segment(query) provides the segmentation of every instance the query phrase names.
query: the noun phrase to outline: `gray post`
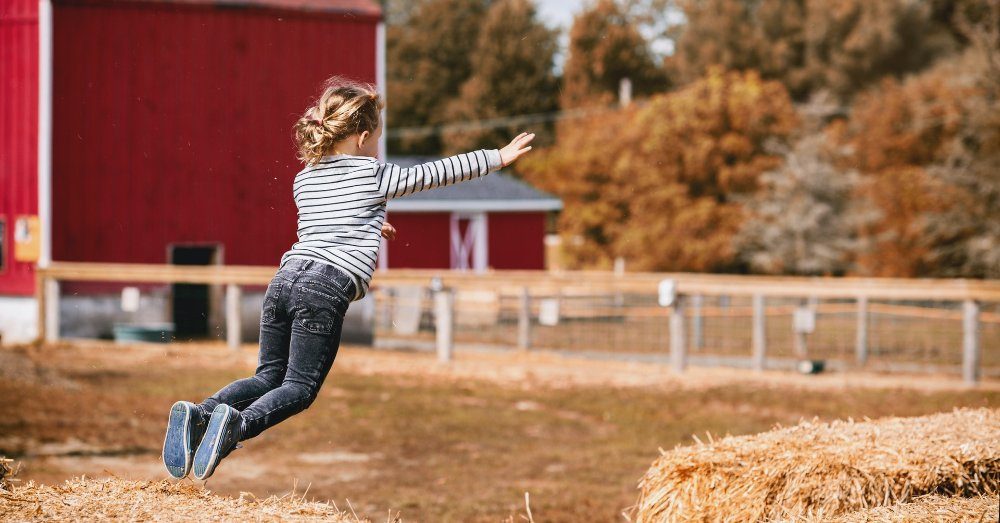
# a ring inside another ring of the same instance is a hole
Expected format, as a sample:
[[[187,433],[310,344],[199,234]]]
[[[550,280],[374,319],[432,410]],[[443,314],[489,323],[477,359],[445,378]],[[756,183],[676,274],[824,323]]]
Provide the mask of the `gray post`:
[[[450,290],[446,289],[435,292],[434,297],[434,309],[438,360],[442,362],[448,362],[452,359],[453,347],[454,303],[454,295]]]
[[[857,303],[857,316],[856,357],[856,361],[857,365],[862,366],[866,365],[868,357],[868,296],[863,296],[858,298]]]
[[[518,321],[518,348],[525,351],[530,349],[531,310],[531,306],[530,289],[527,287],[523,287],[520,299]]]
[[[979,328],[979,304],[973,300],[966,300],[963,305],[963,378],[966,383],[973,384],[978,382],[980,374],[980,359]]]
[[[681,373],[685,370],[687,363],[687,358],[685,342],[684,308],[681,296],[677,296],[674,304],[671,309],[669,318],[670,354],[671,365],[674,372]]]
[[[60,281],[51,278],[47,278],[44,283],[45,301],[45,342],[55,342],[59,340],[60,334]]]
[[[228,284],[226,287],[226,335],[227,345],[234,350],[239,349],[241,342],[241,290],[239,286],[235,284]]]
[[[703,327],[702,308],[704,300],[703,296],[699,294],[691,296],[691,302],[692,314],[691,318],[692,338],[691,342],[693,349],[697,350],[703,348]]]
[[[799,360],[803,360],[807,358],[807,341],[806,339],[807,335],[805,332],[795,331],[793,333],[793,347],[795,355]]]
[[[766,330],[765,299],[763,295],[759,294],[755,294],[752,298],[753,313],[752,326],[752,368],[757,371],[764,371],[766,364]]]

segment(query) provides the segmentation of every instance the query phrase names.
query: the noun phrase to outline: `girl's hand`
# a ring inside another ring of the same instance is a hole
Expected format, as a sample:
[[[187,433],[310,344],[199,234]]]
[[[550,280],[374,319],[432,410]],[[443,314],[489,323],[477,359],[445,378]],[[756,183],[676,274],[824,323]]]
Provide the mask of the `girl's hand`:
[[[381,228],[381,236],[389,240],[395,240],[397,232],[394,226],[387,222],[384,222]]]
[[[536,135],[533,133],[521,133],[516,137],[506,146],[499,151],[503,167],[509,166],[533,148],[529,145]]]

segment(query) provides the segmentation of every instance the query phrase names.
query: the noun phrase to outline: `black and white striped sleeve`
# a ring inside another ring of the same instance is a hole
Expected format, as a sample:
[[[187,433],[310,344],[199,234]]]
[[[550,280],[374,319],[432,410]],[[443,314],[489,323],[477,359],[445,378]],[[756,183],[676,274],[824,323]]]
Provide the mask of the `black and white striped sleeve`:
[[[498,150],[488,150],[484,149],[454,156],[436,161],[405,168],[389,163],[377,165],[375,175],[380,189],[387,200],[418,192],[477,178],[498,170],[502,167],[502,161]]]

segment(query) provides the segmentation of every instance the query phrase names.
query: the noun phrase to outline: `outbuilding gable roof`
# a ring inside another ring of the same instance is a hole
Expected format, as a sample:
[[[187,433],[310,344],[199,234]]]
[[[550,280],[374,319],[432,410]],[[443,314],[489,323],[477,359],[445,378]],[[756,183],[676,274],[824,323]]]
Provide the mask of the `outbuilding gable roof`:
[[[388,211],[474,211],[478,212],[501,211],[553,211],[562,209],[562,201],[555,196],[535,188],[527,183],[500,171],[481,178],[427,191],[416,193],[389,202]],[[388,161],[402,167],[409,167],[436,160],[436,157],[422,157],[418,156],[396,157],[389,156]]]

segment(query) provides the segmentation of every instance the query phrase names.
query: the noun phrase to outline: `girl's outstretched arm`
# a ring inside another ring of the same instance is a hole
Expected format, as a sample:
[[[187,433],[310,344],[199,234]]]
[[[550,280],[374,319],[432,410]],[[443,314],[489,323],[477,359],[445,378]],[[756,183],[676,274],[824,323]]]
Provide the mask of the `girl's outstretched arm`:
[[[528,144],[534,139],[534,134],[522,133],[509,144],[501,150],[479,150],[454,156],[404,169],[396,164],[378,164],[376,168],[376,179],[387,200],[480,177],[509,165],[532,149]]]

